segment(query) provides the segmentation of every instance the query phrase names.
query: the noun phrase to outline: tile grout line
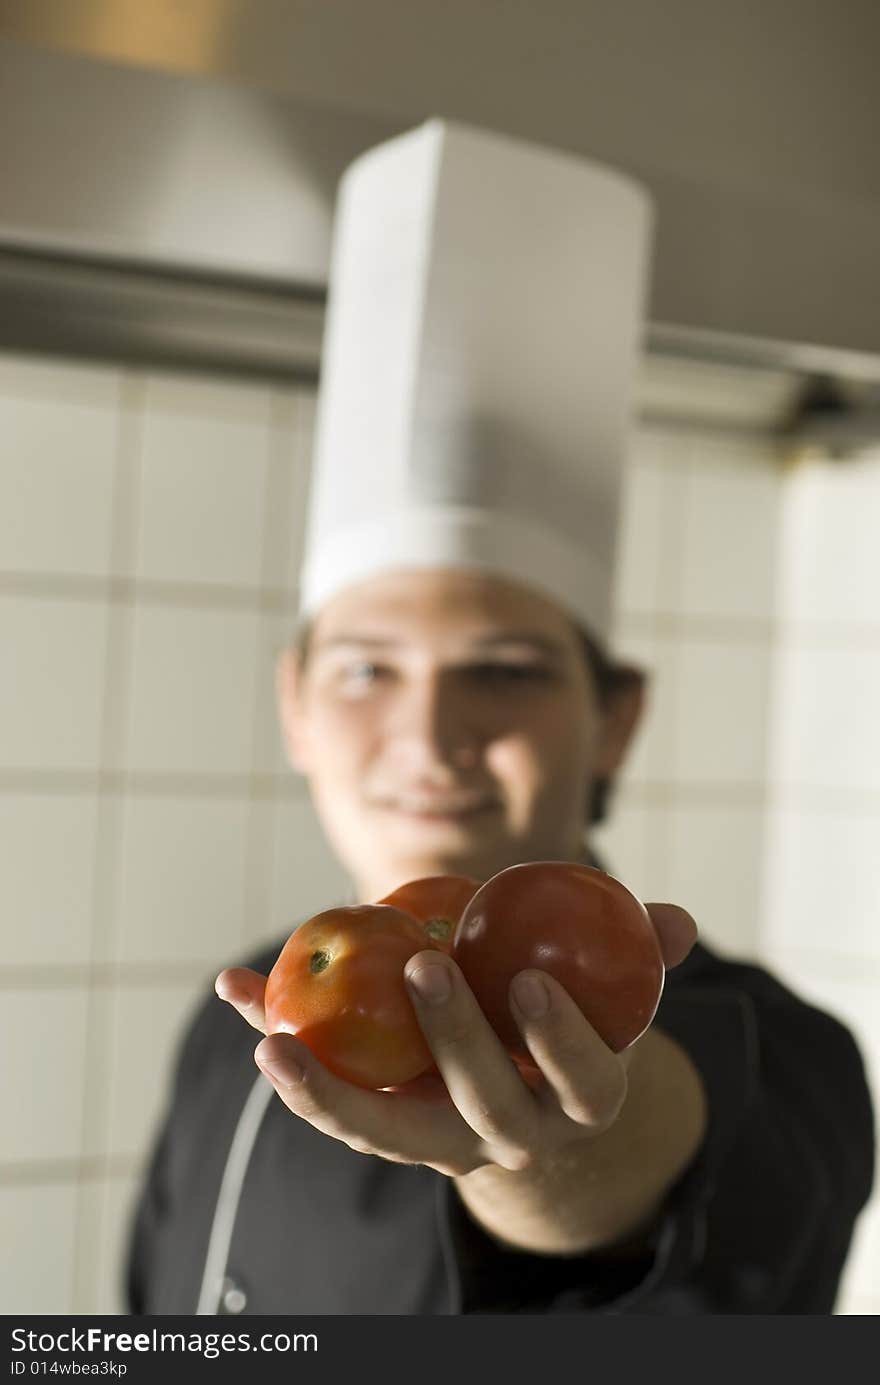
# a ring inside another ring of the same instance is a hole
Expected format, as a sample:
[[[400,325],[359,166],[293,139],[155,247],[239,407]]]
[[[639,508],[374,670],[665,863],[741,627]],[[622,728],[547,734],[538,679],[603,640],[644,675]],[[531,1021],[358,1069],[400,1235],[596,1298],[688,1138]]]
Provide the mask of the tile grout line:
[[[45,600],[96,602],[117,606],[255,611],[295,617],[296,597],[290,590],[267,585],[253,588],[190,583],[150,578],[84,576],[80,574],[20,574],[0,572],[0,597]],[[872,653],[880,649],[880,626],[875,622],[851,622],[751,617],[709,612],[704,613],[630,608],[615,612],[620,635],[655,633],[658,639],[672,638],[711,643],[776,644],[784,641],[796,650],[847,653]]]
[[[784,664],[787,657],[788,632],[783,617],[783,607],[791,515],[791,492],[783,480],[776,520],[774,564],[772,574],[772,615],[779,628],[779,636],[771,645],[766,676],[764,765],[767,784],[767,798],[762,811],[762,816],[758,868],[757,906],[758,916],[757,927],[759,946],[765,948],[772,929],[777,876],[775,870],[778,860],[776,840],[780,824],[779,781],[779,755],[781,729],[783,725]]]
[[[112,943],[115,932],[113,918],[120,869],[127,781],[123,770],[119,778],[119,799],[107,794],[103,775],[99,777],[92,936],[88,991],[86,1062],[83,1089],[82,1155],[86,1157],[90,1142],[95,1149],[99,1173],[96,1179],[97,1214],[93,1225],[86,1226],[88,1191],[83,1183],[78,1184],[75,1236],[74,1312],[86,1312],[94,1284],[108,1202],[107,1185],[111,1064],[109,1041],[118,986],[118,956]],[[115,574],[133,571],[136,545],[136,512],[139,498],[140,438],[144,388],[142,375],[126,369],[120,379],[118,448],[114,476],[113,519],[110,569]],[[133,607],[123,602],[110,604],[103,696],[103,719],[100,762],[102,772],[121,765],[125,727],[127,723]],[[105,990],[94,984],[98,963],[109,966],[109,984]]]
[[[677,468],[678,486],[666,486],[662,493],[659,524],[667,540],[661,547],[656,578],[659,590],[665,591],[677,606],[681,602],[683,577],[683,556],[686,539],[687,495],[692,469],[690,449],[686,449]],[[658,777],[667,782],[674,780],[675,768],[679,762],[679,741],[678,712],[680,705],[681,645],[677,640],[665,651],[667,680],[666,696],[673,713],[667,725],[668,737],[664,750],[665,761],[656,766],[666,772]],[[668,810],[662,819],[663,843],[663,859],[668,868],[671,846],[671,833]],[[653,622],[652,635],[655,641],[655,649],[661,646],[663,637],[662,614],[657,613]]]
[[[0,1187],[27,1187],[75,1185],[80,1182],[99,1182],[106,1178],[118,1181],[140,1173],[143,1167],[142,1161],[131,1155],[117,1155],[104,1162],[88,1156],[79,1157],[0,1162]]]
[[[18,768],[10,770],[0,769],[0,793],[16,793],[90,795],[98,793],[145,799],[170,795],[195,798],[246,799],[251,791],[264,798],[289,791],[291,797],[298,798],[303,795],[295,788],[291,791],[288,777],[279,771],[265,773],[156,770],[54,770]]]
[[[241,945],[247,953],[258,935],[268,932],[275,866],[275,842],[281,797],[277,777],[273,777],[265,794],[260,794],[260,766],[265,742],[264,720],[270,711],[262,704],[262,695],[266,687],[262,677],[258,677],[255,699],[251,757],[252,761],[246,833]],[[279,578],[288,571],[291,496],[291,467],[300,408],[300,392],[275,389],[271,395],[269,416],[268,453],[263,510],[261,580],[265,585],[272,574]],[[275,633],[274,625],[265,615],[261,623],[261,634],[265,640],[270,629]],[[275,706],[271,694],[274,667],[269,676],[269,704]]]
[[[99,602],[114,604],[250,609],[285,610],[290,603],[290,591],[268,582],[253,586],[132,575],[67,573],[62,571],[36,573],[0,571],[0,595],[24,598]]]
[[[185,983],[188,988],[205,981],[208,977],[212,961],[195,959],[190,961],[144,962],[90,964],[73,962],[53,964],[13,964],[0,966],[0,992],[26,989],[81,989],[90,985],[97,991],[110,992],[143,987],[171,987]]]

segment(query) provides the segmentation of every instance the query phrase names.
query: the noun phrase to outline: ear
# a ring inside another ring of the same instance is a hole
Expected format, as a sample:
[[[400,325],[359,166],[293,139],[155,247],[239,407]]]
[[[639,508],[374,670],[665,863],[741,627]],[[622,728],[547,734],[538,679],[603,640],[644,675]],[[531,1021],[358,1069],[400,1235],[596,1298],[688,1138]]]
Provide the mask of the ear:
[[[605,708],[594,770],[595,776],[610,778],[617,774],[626,757],[647,704],[648,672],[634,665],[619,664],[615,666],[615,683]]]
[[[306,717],[303,705],[303,672],[298,654],[293,647],[287,647],[279,654],[276,664],[276,693],[282,738],[288,760],[292,768],[302,773],[307,772],[310,766],[310,751]]]

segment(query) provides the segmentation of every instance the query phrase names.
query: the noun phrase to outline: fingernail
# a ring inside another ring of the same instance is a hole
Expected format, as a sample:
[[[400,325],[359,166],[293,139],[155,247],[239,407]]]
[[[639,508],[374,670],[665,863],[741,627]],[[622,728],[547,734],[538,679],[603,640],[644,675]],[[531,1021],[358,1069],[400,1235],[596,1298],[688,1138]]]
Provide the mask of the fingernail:
[[[283,1086],[290,1086],[301,1080],[304,1075],[304,1070],[300,1065],[290,1058],[279,1059],[270,1061],[262,1058],[259,1054],[255,1054],[256,1061],[261,1071],[273,1081]]]
[[[517,1006],[526,1018],[535,1019],[544,1015],[549,1010],[549,995],[546,987],[540,977],[530,974],[523,974],[516,977],[513,983],[513,993]]]
[[[441,1004],[449,998],[451,991],[450,979],[446,967],[441,964],[423,964],[405,973],[409,983],[421,999],[431,1004]]]

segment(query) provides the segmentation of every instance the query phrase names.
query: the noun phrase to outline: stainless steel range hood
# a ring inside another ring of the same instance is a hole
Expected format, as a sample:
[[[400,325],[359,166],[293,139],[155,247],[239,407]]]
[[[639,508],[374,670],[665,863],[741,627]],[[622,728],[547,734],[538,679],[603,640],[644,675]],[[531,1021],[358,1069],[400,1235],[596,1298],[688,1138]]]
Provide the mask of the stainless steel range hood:
[[[336,185],[343,169],[356,155],[395,131],[399,126],[214,83],[108,64],[68,54],[0,41],[0,344],[10,347],[251,372],[315,378],[318,366]]]
[[[358,153],[413,123],[299,102],[250,88],[108,63],[64,52],[0,40],[0,346],[289,378],[317,379],[336,185],[343,169]],[[673,369],[676,362],[692,362],[705,383],[713,369],[765,373],[758,391],[744,378],[741,414],[729,421],[763,428],[787,413],[805,374],[842,372],[856,382],[880,380],[880,358],[868,353],[724,330],[672,314],[649,324],[646,344],[652,367],[642,389],[647,413],[671,413],[686,405],[693,378]],[[725,410],[734,397],[726,378]],[[698,391],[709,409],[712,389]],[[72,5],[81,18],[88,7]]]
[[[402,126],[325,109],[222,84],[168,75],[0,41],[0,242],[160,267],[267,280],[322,290],[326,286],[329,238],[336,184],[343,168],[360,152]]]
[[[131,242],[153,262],[308,283],[323,280],[329,195],[341,165],[364,145],[438,114],[593,157],[640,179],[654,196],[658,217],[649,320],[682,330],[880,355],[876,249],[880,239],[880,164],[876,157],[877,95],[875,55],[880,44],[880,7],[870,3],[792,7],[701,6],[693,0],[634,0],[623,7],[557,0],[551,5],[480,5],[464,0],[104,0],[0,0],[0,187],[0,222],[33,237],[53,236],[60,216],[81,250],[114,255]]]

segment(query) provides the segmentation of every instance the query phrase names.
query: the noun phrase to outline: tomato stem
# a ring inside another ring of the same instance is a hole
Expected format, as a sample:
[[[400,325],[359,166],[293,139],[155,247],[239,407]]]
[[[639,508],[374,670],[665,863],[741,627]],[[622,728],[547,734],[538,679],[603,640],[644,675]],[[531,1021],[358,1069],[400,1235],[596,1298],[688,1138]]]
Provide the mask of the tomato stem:
[[[325,970],[330,963],[331,959],[331,953],[325,949],[320,949],[311,954],[309,961],[309,969],[312,974],[317,974]]]
[[[450,920],[438,917],[433,917],[425,921],[424,930],[430,937],[440,941],[447,941],[452,930],[452,926]]]

